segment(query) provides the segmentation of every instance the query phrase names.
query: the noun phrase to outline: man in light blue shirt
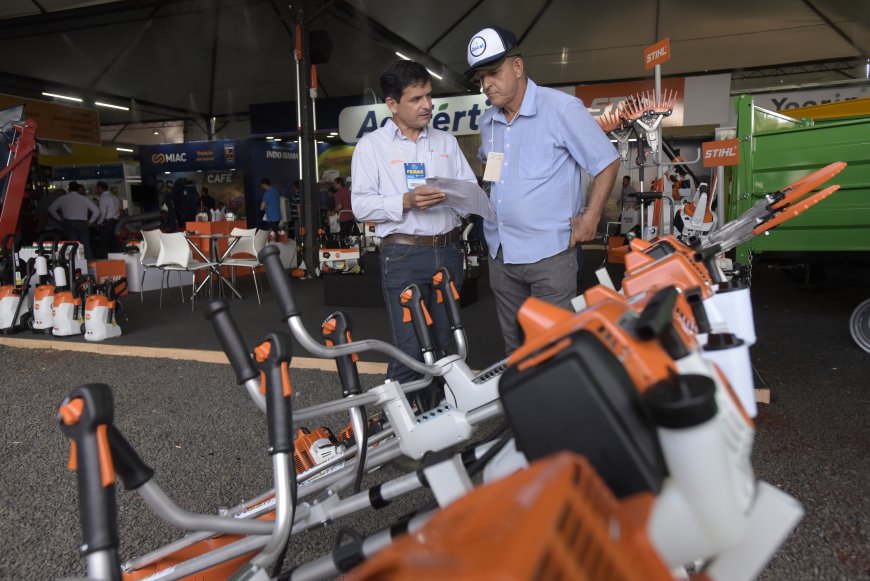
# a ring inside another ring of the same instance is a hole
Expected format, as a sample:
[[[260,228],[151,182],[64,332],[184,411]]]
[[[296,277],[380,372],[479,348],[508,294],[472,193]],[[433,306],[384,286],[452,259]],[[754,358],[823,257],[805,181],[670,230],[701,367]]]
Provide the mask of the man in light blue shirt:
[[[527,77],[514,33],[499,27],[487,27],[473,36],[467,50],[469,70],[493,105],[481,118],[481,158],[487,165],[484,180],[491,182],[491,201],[497,217],[497,222],[484,221],[484,231],[490,254],[490,283],[495,294],[498,315],[508,354],[519,347],[521,338],[515,314],[530,295],[568,309],[577,289],[577,268],[575,244],[595,238],[598,223],[618,172],[618,153],[579,99],[558,90],[540,87]],[[593,177],[586,201],[581,190],[582,171]]]

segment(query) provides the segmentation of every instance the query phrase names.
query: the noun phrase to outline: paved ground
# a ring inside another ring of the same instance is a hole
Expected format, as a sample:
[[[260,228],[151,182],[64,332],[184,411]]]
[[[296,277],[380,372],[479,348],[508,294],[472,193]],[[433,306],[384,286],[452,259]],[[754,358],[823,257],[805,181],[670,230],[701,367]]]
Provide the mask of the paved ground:
[[[104,382],[114,387],[117,425],[157,472],[158,481],[181,507],[206,513],[253,496],[269,487],[264,421],[237,386],[228,366],[163,359],[126,358],[0,346],[4,412],[0,430],[0,513],[0,579],[51,579],[82,572],[77,549],[80,539],[73,474],[64,468],[69,447],[53,420],[57,405],[74,386],[89,382]],[[774,400],[760,412],[754,459],[758,476],[786,490],[802,502],[808,515],[762,576],[766,579],[870,579],[868,552],[870,504],[866,490],[870,467],[867,393],[870,357],[853,344],[845,326],[851,309],[870,294],[869,287],[843,283],[806,292],[777,273],[758,270],[753,290],[759,339],[752,354],[760,379],[772,389]],[[134,494],[120,491],[119,504],[123,558],[137,555],[181,536],[152,516]],[[293,374],[300,406],[336,397],[339,391],[333,373],[300,369]],[[425,492],[403,500],[383,513],[368,512],[344,524],[364,532],[378,529],[429,500]],[[293,562],[304,562],[329,550],[334,536],[333,528],[294,538],[290,549]],[[386,479],[399,473],[387,466],[369,479]],[[334,429],[345,424],[339,417],[324,421]],[[379,383],[379,376],[365,376],[367,387]]]

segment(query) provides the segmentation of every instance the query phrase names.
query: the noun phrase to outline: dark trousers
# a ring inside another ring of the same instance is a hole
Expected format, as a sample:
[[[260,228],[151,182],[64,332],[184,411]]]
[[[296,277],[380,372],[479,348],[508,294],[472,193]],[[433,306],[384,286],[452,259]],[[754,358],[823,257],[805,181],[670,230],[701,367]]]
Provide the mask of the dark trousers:
[[[381,249],[382,285],[385,303],[391,322],[394,344],[413,358],[422,361],[421,348],[412,323],[403,321],[403,310],[399,302],[401,293],[408,284],[415,283],[420,287],[423,301],[433,321],[431,329],[436,350],[436,358],[449,347],[452,337],[444,305],[437,303],[437,295],[432,283],[432,277],[439,268],[446,267],[458,291],[461,291],[463,279],[462,265],[463,257],[458,243],[452,243],[442,248],[396,244],[384,244]],[[422,376],[394,359],[390,361],[387,374],[390,379],[404,383]]]
[[[115,228],[118,222],[117,218],[112,220],[105,220],[100,226],[101,238],[104,246],[107,253],[113,253],[118,251],[117,238],[115,234]]]
[[[86,220],[66,220],[64,223],[64,232],[67,238],[78,241],[82,244],[84,251],[86,260],[90,260],[94,259],[91,244],[89,224]]]

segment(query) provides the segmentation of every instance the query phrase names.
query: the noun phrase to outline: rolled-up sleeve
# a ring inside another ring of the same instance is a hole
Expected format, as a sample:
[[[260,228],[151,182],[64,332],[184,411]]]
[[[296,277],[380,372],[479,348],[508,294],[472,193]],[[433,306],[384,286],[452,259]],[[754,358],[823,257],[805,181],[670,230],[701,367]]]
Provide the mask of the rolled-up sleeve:
[[[403,194],[386,196],[381,194],[380,179],[381,166],[384,162],[379,159],[376,149],[371,139],[364,139],[357,144],[352,157],[352,206],[355,217],[360,221],[376,222],[397,222],[402,220],[403,214]]]
[[[607,136],[579,99],[575,99],[566,103],[559,111],[559,122],[557,127],[561,129],[563,141],[567,149],[578,165],[593,177],[608,167],[618,156],[618,152]]]

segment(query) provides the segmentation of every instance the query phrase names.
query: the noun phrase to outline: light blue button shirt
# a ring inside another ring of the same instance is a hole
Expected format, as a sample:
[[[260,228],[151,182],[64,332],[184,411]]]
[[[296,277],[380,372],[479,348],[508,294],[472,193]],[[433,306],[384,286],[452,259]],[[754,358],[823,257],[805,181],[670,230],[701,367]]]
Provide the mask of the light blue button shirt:
[[[444,131],[425,127],[415,142],[405,137],[391,118],[381,128],[364,136],[356,146],[352,159],[352,206],[356,220],[376,222],[376,236],[383,237],[393,233],[417,235],[435,235],[447,233],[460,225],[460,217],[451,209],[441,205],[434,206],[429,210],[403,210],[403,194],[413,188],[408,187],[405,163],[425,164],[426,177],[445,177],[465,180],[477,184],[476,179],[454,136]]]
[[[529,78],[520,110],[509,124],[502,110],[494,107],[487,110],[481,118],[481,156],[483,160],[490,151],[504,152],[501,180],[491,184],[491,200],[498,222],[484,221],[485,236],[491,254],[494,258],[501,244],[505,264],[529,264],[556,255],[568,248],[571,231],[570,219],[578,214],[583,206],[581,187],[581,169],[592,176],[597,175],[618,157],[618,152],[579,99],[560,91],[538,86]]]

